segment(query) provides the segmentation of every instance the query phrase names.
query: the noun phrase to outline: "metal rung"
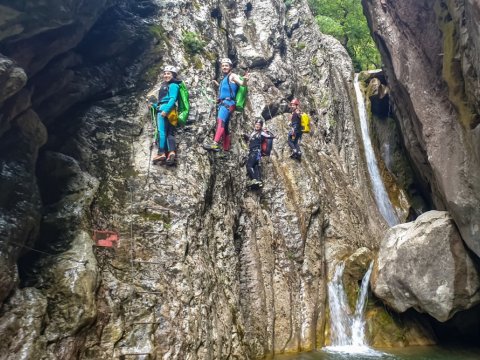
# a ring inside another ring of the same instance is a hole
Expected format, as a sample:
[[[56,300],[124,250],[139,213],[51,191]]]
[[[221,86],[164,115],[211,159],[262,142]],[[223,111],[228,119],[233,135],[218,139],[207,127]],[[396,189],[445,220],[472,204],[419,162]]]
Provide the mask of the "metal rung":
[[[164,265],[164,263],[160,262],[145,261],[139,260],[132,260],[132,262],[136,263],[140,263],[153,264]]]
[[[147,355],[149,356],[152,354],[150,353],[124,353],[120,355],[121,357],[128,356],[143,356]]]

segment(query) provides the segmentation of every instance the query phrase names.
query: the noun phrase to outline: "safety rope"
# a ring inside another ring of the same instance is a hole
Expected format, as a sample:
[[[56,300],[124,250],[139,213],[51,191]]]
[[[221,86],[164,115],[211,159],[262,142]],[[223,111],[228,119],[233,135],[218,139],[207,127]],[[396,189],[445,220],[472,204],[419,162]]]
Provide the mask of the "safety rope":
[[[26,245],[9,240],[5,240],[5,242],[13,245],[19,247],[27,249],[34,252],[49,256],[53,256],[64,259],[81,264],[87,265],[88,261],[89,260],[81,261],[77,260],[70,257],[69,256],[54,254],[40,250],[31,247]]]
[[[155,110],[152,104],[150,107],[151,122],[151,126],[155,127],[154,128],[154,139],[150,145],[149,154],[148,164],[146,181],[145,182],[145,186],[147,186],[150,175],[153,148],[155,147],[155,140],[157,139],[158,133],[158,126],[156,122],[155,115]],[[132,140],[133,142],[133,137]]]
[[[133,181],[128,182],[130,197],[129,225],[130,237],[131,241],[130,242],[130,251],[131,273],[131,280],[133,285],[135,272],[134,265],[134,260],[135,242],[133,230],[133,219],[134,197],[134,185]],[[134,138],[133,130],[131,130],[130,135],[130,140],[131,162],[131,166],[134,166],[135,162]],[[148,170],[147,177],[149,176],[150,162],[149,160],[149,166]]]
[[[273,118],[270,108],[270,104],[268,102],[267,106],[269,113],[270,117],[269,120],[272,120]]]

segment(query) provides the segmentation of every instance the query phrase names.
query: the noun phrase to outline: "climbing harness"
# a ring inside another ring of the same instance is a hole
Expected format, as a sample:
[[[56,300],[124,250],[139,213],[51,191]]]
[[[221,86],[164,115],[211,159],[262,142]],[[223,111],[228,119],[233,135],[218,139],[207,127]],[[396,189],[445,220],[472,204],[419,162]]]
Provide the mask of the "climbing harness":
[[[151,165],[152,161],[152,153],[157,141],[158,135],[158,126],[156,122],[155,110],[153,104],[151,104],[150,107],[151,122],[151,126],[153,126],[154,132],[153,140],[152,141],[150,145],[149,154],[148,164],[146,181],[145,185],[149,184],[148,183],[148,180],[150,176]]]

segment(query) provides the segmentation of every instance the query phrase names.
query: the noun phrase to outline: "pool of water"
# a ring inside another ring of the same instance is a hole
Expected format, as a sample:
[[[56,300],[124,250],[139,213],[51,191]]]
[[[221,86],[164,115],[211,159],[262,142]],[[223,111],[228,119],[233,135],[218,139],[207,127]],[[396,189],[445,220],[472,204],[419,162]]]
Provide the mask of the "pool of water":
[[[449,348],[433,347],[412,347],[397,349],[374,349],[366,347],[328,347],[315,352],[292,355],[275,356],[275,360],[385,360],[476,360],[480,360],[480,349]]]

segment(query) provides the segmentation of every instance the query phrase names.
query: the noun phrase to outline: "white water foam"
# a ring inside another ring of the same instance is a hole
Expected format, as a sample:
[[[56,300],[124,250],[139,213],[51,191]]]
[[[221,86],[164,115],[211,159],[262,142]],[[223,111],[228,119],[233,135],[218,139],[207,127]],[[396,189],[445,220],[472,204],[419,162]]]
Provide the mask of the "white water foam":
[[[385,188],[382,178],[381,178],[377,162],[369,134],[367,122],[367,114],[363,97],[362,91],[361,91],[358,78],[359,74],[355,74],[354,85],[358,105],[358,109],[360,120],[362,138],[364,146],[368,169],[371,180],[376,203],[380,212],[390,227],[398,224],[399,220],[395,213]]]

